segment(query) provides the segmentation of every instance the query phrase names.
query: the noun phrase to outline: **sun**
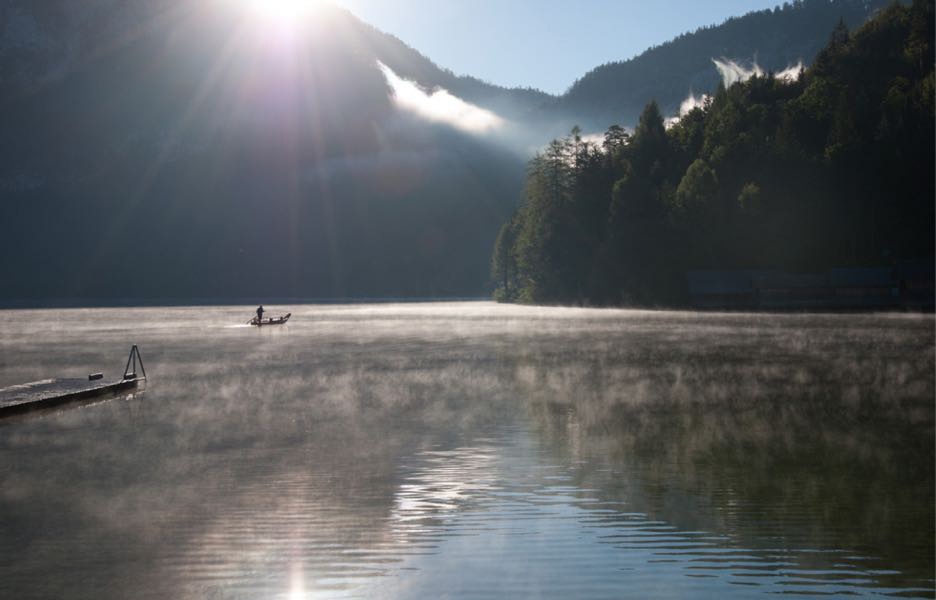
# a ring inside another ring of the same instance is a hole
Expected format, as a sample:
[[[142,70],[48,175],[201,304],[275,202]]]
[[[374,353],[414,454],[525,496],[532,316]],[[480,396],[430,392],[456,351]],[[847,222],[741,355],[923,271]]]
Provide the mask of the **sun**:
[[[240,0],[252,16],[277,26],[292,27],[314,16],[327,0]]]

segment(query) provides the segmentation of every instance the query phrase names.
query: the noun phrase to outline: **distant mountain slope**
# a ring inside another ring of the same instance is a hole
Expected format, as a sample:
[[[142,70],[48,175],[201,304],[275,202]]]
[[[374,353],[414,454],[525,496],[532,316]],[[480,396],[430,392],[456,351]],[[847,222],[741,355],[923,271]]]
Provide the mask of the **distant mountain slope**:
[[[851,29],[861,24],[876,11],[889,4],[891,0],[798,0],[770,10],[764,10],[729,19],[720,25],[702,28],[650,49],[634,58],[597,67],[574,83],[557,103],[561,110],[584,115],[607,117],[623,124],[633,124],[647,102],[655,98],[666,114],[674,114],[691,89],[697,93],[714,90],[720,78],[712,62],[713,58],[725,57],[736,60],[755,60],[766,70],[779,71],[800,61],[809,63],[824,46],[833,28],[841,18]]]
[[[539,109],[555,102],[555,97],[542,91],[531,88],[506,88],[494,85],[470,76],[457,76],[447,69],[441,68],[429,59],[394,36],[383,32],[365,23],[360,23],[360,28],[367,39],[367,44],[375,56],[402,77],[415,81],[428,88],[441,87],[471,102],[496,111],[505,116],[522,119],[532,118]]]
[[[199,3],[183,0],[49,0],[39,3],[29,0],[0,0],[0,66],[0,81],[5,87],[32,90],[63,78],[97,56],[130,43],[147,29],[175,26],[182,14],[196,12]],[[323,7],[333,28],[349,36],[348,45],[354,45],[358,53],[383,62],[404,78],[415,80],[427,88],[442,87],[470,101],[489,108],[524,113],[556,98],[539,90],[500,87],[469,76],[457,76],[432,61],[394,36],[383,32],[361,21],[347,11],[334,7]],[[218,7],[234,3],[229,0],[207,0],[199,4]]]
[[[368,27],[343,10],[327,9],[290,44],[259,34],[227,2],[71,0],[38,3],[8,0],[0,5],[6,24],[0,44],[3,119],[0,123],[0,195],[6,216],[0,223],[0,301],[75,298],[307,297],[460,296],[484,294],[488,276],[488,248],[522,190],[523,161],[489,140],[397,110],[378,60],[425,85],[451,84],[479,105],[540,100],[536,92],[513,92],[447,73],[399,42]]]

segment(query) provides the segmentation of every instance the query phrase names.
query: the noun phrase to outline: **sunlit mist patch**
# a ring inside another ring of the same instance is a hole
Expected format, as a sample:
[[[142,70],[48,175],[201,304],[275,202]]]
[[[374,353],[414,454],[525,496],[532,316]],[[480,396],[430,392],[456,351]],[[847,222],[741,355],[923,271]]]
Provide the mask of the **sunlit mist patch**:
[[[805,68],[804,62],[800,61],[797,64],[788,66],[787,68],[775,74],[775,78],[790,82],[796,81]]]
[[[747,81],[753,77],[763,77],[767,75],[763,68],[755,61],[747,63],[723,57],[719,59],[713,58],[712,60],[721,77],[723,83],[727,88],[734,84]],[[665,120],[665,124],[667,128],[671,127],[695,108],[705,108],[707,102],[711,101],[711,96],[707,94],[696,95],[690,90],[689,94],[680,104],[678,114]],[[805,68],[804,62],[800,60],[795,64],[789,65],[784,69],[773,74],[773,78],[786,83],[793,83],[798,79]]]
[[[712,58],[712,60],[721,76],[725,86],[729,87],[735,83],[746,81],[755,76],[761,77],[765,74],[762,68],[755,62],[748,65],[730,59],[724,58],[718,59]]]
[[[704,108],[705,104],[711,97],[707,94],[703,94],[696,96],[691,90],[686,99],[681,103],[679,111],[679,116],[684,116],[696,108]]]
[[[762,77],[766,74],[762,67],[755,61],[747,65],[741,62],[722,57],[721,59],[712,59],[723,80],[725,86],[729,87],[735,83],[746,81],[754,76]],[[789,82],[795,81],[804,67],[803,61],[800,61],[794,65],[790,65],[786,68],[774,74],[774,78]]]
[[[392,91],[395,104],[401,109],[418,115],[426,120],[447,124],[470,133],[482,133],[497,129],[506,123],[503,119],[492,112],[469,103],[453,95],[442,87],[427,93],[414,82],[402,78],[386,65],[378,61],[378,65],[383,73]]]
[[[693,110],[697,108],[704,109],[707,102],[711,101],[711,96],[703,93],[697,96],[690,90],[689,95],[681,103],[677,115],[666,119],[665,126],[668,128],[678,123],[681,118],[685,116]]]

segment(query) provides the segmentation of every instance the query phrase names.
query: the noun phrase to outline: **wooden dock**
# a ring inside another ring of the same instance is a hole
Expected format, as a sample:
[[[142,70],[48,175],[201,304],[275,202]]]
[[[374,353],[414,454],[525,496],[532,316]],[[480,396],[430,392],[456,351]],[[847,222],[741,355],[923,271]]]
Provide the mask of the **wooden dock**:
[[[145,369],[136,344],[131,349],[123,377],[119,379],[105,379],[99,374],[92,374],[86,379],[48,379],[0,389],[0,418],[4,418],[93,398],[115,396],[138,388],[146,379]],[[137,374],[137,363],[142,371]]]

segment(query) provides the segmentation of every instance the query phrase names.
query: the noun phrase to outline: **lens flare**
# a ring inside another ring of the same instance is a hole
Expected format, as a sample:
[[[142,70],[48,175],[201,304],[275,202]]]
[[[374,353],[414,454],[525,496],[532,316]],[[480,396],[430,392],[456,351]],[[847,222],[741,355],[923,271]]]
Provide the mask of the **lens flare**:
[[[293,26],[310,17],[324,4],[324,0],[242,0],[247,9],[256,17],[281,26]]]

